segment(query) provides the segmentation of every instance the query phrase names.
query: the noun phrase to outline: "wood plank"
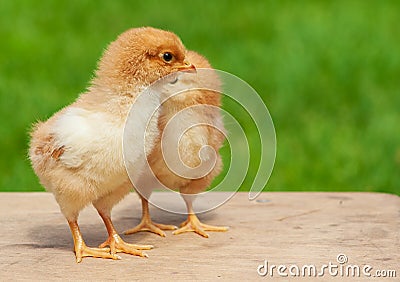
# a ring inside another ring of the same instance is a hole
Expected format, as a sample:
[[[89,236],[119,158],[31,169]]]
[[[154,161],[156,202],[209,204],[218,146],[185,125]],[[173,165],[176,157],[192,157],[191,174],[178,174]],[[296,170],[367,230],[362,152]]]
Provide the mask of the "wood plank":
[[[394,195],[373,193],[261,193],[257,201],[248,201],[246,193],[238,193],[229,201],[216,210],[199,216],[204,223],[231,226],[227,233],[210,233],[208,240],[190,232],[175,236],[168,231],[166,239],[146,232],[121,237],[128,242],[140,244],[152,244],[156,247],[148,252],[148,259],[121,254],[122,260],[117,261],[89,258],[84,258],[82,263],[77,264],[72,251],[73,243],[67,224],[51,194],[47,193],[0,193],[0,247],[2,251],[0,258],[0,280],[15,279],[44,280],[51,279],[85,280],[112,279],[137,280],[160,278],[168,280],[211,280],[220,279],[251,280],[271,277],[270,271],[264,278],[257,273],[257,267],[266,260],[270,264],[292,266],[315,265],[318,270],[322,265],[331,262],[339,265],[336,258],[340,254],[345,254],[349,261],[341,266],[356,265],[362,267],[367,264],[372,266],[371,275],[377,270],[396,270],[397,282],[400,276],[400,198]],[[116,228],[120,231],[133,227],[140,219],[140,200],[132,193],[114,208],[113,217]],[[94,209],[90,207],[82,212],[79,221],[84,238],[89,246],[95,246],[106,239],[105,228]],[[154,221],[177,225],[185,219],[184,215],[171,214],[155,208],[150,208]],[[155,193],[154,197],[161,203],[182,205],[182,203],[173,203],[169,193]],[[334,280],[342,276],[332,277],[326,269],[324,277],[304,278],[304,281],[321,281]],[[356,281],[372,279],[361,275]],[[379,281],[396,281],[396,278],[386,278]],[[215,193],[215,197],[225,197],[224,193]],[[273,277],[280,278],[275,268]]]

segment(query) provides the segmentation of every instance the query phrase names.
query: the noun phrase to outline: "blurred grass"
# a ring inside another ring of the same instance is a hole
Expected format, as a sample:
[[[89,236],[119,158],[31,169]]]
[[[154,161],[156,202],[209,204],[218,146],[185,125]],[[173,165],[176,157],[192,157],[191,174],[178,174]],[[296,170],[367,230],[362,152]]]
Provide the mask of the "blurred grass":
[[[267,186],[268,190],[377,191],[400,194],[400,31],[398,21],[400,17],[400,1],[245,1],[140,1],[3,1],[0,5],[0,35],[2,39],[0,46],[0,136],[0,191],[43,191],[32,171],[26,156],[28,137],[27,133],[31,123],[38,119],[46,119],[53,113],[74,100],[85,88],[106,45],[127,28],[147,25],[172,30],[180,36],[187,47],[207,56],[214,67],[237,75],[254,87],[266,103],[274,121],[277,134],[277,158],[273,173]]]

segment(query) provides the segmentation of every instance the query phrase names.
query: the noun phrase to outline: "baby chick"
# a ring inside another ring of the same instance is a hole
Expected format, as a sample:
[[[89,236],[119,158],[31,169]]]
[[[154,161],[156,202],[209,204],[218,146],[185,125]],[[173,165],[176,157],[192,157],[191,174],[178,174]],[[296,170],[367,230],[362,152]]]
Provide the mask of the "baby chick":
[[[185,58],[186,50],[179,38],[173,33],[147,27],[127,30],[110,44],[99,62],[98,67],[87,91],[79,96],[75,102],[61,110],[45,122],[39,122],[34,125],[31,136],[29,155],[34,170],[43,186],[53,193],[62,213],[66,217],[73,237],[76,261],[80,263],[83,257],[94,257],[119,259],[118,252],[141,256],[148,256],[140,250],[153,248],[149,245],[136,245],[125,243],[117,233],[111,220],[111,208],[129,192],[132,187],[125,168],[122,148],[124,127],[129,111],[141,91],[159,78],[174,72],[195,68]],[[84,242],[77,222],[80,211],[89,204],[93,204],[104,222],[109,236],[107,240],[97,248],[89,248]],[[141,106],[141,111],[134,113],[140,118],[141,112],[152,111],[160,98],[157,93],[144,98],[148,101]],[[146,133],[147,147],[151,148],[159,134],[156,122],[148,127]],[[131,152],[133,160],[140,159],[145,153],[140,147]],[[130,167],[135,167],[135,173],[141,174],[140,164],[133,162]],[[134,124],[135,128],[131,128],[130,132],[135,135],[135,129],[144,126],[140,124]],[[129,136],[134,140],[137,136]]]
[[[181,224],[181,228],[172,233],[177,234],[192,231],[208,238],[206,231],[227,231],[228,227],[217,227],[201,223],[193,211],[192,204],[196,194],[205,190],[222,169],[222,161],[218,151],[221,147],[225,138],[222,117],[220,111],[221,101],[220,94],[216,91],[200,89],[187,91],[174,96],[165,101],[161,107],[158,125],[160,132],[164,131],[168,123],[174,116],[179,119],[174,122],[176,127],[196,125],[188,130],[182,135],[178,145],[179,155],[175,150],[171,150],[178,160],[191,169],[197,168],[201,163],[200,154],[203,160],[214,159],[215,163],[210,172],[202,177],[184,177],[177,175],[173,168],[168,166],[165,159],[165,152],[169,153],[168,148],[164,148],[164,155],[162,149],[162,142],[158,140],[148,159],[151,168],[154,174],[161,183],[170,189],[179,190],[187,205],[188,219]],[[220,80],[207,60],[196,52],[190,51],[186,54],[189,61],[195,65],[197,69],[202,68],[208,69],[202,77],[203,81],[199,81],[199,75],[185,75],[180,77],[178,83],[189,89],[197,88],[220,89]],[[149,213],[148,200],[153,188],[151,182],[146,179],[141,179],[142,187],[139,192],[142,203],[142,220],[137,226],[123,233],[130,234],[140,231],[149,231],[164,237],[165,233],[161,230],[171,230],[177,228],[172,225],[165,225],[152,222]],[[189,110],[189,115],[175,116],[178,112],[189,107],[203,105],[208,107],[194,107]],[[211,146],[214,150],[200,150],[205,146]],[[176,140],[165,140],[165,142],[177,143]],[[174,131],[179,132],[180,128]]]

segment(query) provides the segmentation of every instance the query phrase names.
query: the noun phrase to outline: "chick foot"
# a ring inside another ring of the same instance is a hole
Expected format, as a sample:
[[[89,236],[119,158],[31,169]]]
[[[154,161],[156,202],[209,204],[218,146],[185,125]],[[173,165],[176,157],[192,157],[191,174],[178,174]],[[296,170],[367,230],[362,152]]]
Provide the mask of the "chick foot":
[[[80,263],[84,257],[88,257],[103,258],[118,260],[122,258],[121,257],[115,254],[111,254],[110,252],[110,248],[95,248],[87,247],[83,242],[80,246],[76,246],[75,248],[76,262]]]
[[[172,225],[167,225],[163,224],[155,223],[148,217],[149,218],[142,218],[141,222],[135,227],[131,229],[124,231],[124,234],[127,235],[135,233],[142,231],[148,231],[156,234],[162,237],[166,236],[165,232],[161,230],[176,230],[177,228],[176,226]]]
[[[110,236],[109,236],[107,240],[98,247],[102,249],[106,247],[107,246],[109,246],[109,250],[111,255],[116,255],[116,253],[125,253],[137,256],[144,257],[148,257],[148,255],[140,250],[149,250],[153,248],[153,246],[151,245],[139,245],[127,243],[124,241],[122,239],[118,234],[114,234]]]
[[[226,227],[223,227],[208,225],[200,222],[199,218],[194,214],[189,214],[187,220],[181,224],[179,229],[176,230],[171,234],[176,235],[187,232],[194,232],[206,238],[210,237],[209,236],[205,231],[225,232],[230,228]]]
[[[76,220],[72,221],[70,221],[69,224],[73,238],[74,242],[74,249],[76,258],[76,262],[79,263],[81,262],[83,257],[90,257],[103,258],[112,259],[116,260],[121,258],[120,257],[114,253],[114,254],[110,253],[110,248],[93,248],[87,247],[83,239]]]
[[[142,231],[148,231],[156,234],[162,237],[164,237],[167,235],[161,230],[173,230],[177,229],[177,227],[173,225],[167,225],[163,224],[155,223],[152,221],[150,216],[149,209],[148,200],[140,195],[142,203],[142,219],[140,223],[135,227],[124,232],[125,235],[127,235],[135,233]]]
[[[102,218],[104,222],[109,235],[107,240],[98,247],[102,248],[108,246],[110,247],[110,252],[113,256],[117,253],[125,253],[137,256],[144,257],[148,257],[148,255],[140,250],[148,250],[154,247],[151,245],[138,245],[126,243],[118,234],[114,227],[108,212],[105,213],[98,209],[99,214]]]

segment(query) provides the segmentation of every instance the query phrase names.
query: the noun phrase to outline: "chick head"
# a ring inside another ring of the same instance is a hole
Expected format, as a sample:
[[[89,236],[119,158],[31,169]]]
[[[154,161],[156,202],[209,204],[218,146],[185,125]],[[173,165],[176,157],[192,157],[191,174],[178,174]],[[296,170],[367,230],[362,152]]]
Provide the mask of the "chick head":
[[[149,27],[131,29],[123,33],[113,42],[109,45],[99,63],[94,84],[104,87],[111,87],[112,89],[131,90],[136,87],[140,88],[149,85],[155,81],[174,72],[195,70],[195,67],[187,60],[186,55],[187,51],[178,36],[171,32]]]

